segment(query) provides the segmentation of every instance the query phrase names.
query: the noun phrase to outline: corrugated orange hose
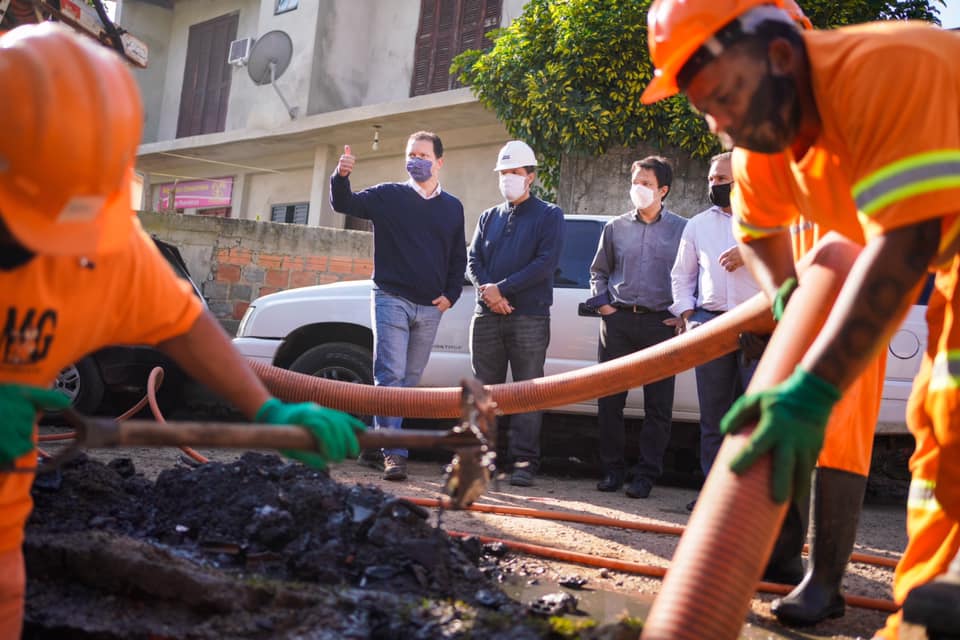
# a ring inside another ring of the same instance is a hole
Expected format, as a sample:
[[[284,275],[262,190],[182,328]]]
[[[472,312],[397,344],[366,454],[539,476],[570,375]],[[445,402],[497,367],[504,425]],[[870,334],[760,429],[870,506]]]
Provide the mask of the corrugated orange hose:
[[[521,553],[589,566],[604,568],[634,574],[662,578],[667,573],[667,569],[651,565],[564,550],[551,547],[493,537],[448,530],[448,534],[454,537],[475,537],[484,544],[499,543],[510,549]],[[890,600],[848,595],[844,597],[849,606],[891,612],[898,608],[896,604]],[[756,585],[756,591],[782,595],[788,594],[794,586],[759,581]],[[711,636],[695,634],[696,638],[705,639]]]
[[[739,332],[769,333],[774,325],[769,308],[769,302],[762,293],[699,328],[633,354],[607,362],[564,373],[531,380],[487,386],[501,413],[511,414],[551,408],[613,394],[674,375],[737,349]],[[250,364],[272,394],[286,401],[315,401],[322,405],[362,415],[395,415],[425,418],[454,418],[460,415],[461,389],[457,387],[439,388],[415,388],[375,387],[325,379],[289,371],[251,360]]]
[[[776,539],[787,507],[774,503],[771,498],[770,455],[766,456],[740,477],[729,470],[730,459],[745,445],[749,436],[748,431],[725,439],[672,559],[669,571],[644,626],[642,640],[732,640],[739,636],[751,599]],[[774,333],[749,387],[751,392],[771,387],[789,376],[823,325],[846,276],[861,247],[833,234],[807,257],[810,263],[801,274],[800,285],[791,298],[789,310]]]
[[[462,510],[499,515],[525,517],[563,522],[570,522],[590,525],[641,531],[645,532],[680,536],[685,532],[686,526],[665,525],[635,520],[626,520],[590,514],[553,511],[478,503],[473,503]],[[862,553],[852,553],[849,561],[895,569],[898,560],[894,558]],[[404,500],[425,507],[438,508],[443,504],[439,499],[404,496]],[[808,552],[808,545],[803,545],[803,551]]]

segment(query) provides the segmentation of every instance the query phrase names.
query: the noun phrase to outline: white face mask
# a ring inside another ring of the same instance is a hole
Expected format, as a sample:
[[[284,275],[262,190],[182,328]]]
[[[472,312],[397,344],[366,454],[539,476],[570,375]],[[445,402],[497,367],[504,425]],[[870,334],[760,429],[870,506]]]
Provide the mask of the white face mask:
[[[646,186],[639,184],[633,184],[630,190],[630,197],[632,202],[637,209],[645,209],[654,203],[654,191]]]
[[[527,190],[526,177],[515,174],[501,174],[499,177],[499,188],[502,195],[508,202],[512,202],[522,197]]]

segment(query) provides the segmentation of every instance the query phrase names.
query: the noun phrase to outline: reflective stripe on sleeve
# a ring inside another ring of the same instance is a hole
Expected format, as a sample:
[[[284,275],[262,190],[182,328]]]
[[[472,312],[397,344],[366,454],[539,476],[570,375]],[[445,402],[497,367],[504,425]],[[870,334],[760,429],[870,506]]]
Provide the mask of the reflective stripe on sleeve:
[[[941,508],[934,494],[936,486],[935,480],[913,479],[910,484],[907,502],[907,509],[920,510],[931,512],[940,511]]]
[[[734,232],[736,237],[745,237],[755,239],[777,234],[788,231],[790,226],[764,227],[747,223],[734,214],[733,218]]]
[[[960,388],[960,350],[954,349],[955,350],[942,351],[938,352],[934,358],[929,386],[929,391],[935,391],[950,390]]]
[[[960,150],[952,149],[922,153],[899,160],[882,168],[856,183],[852,190],[861,220],[868,219],[881,209],[912,196],[949,188],[960,188]]]

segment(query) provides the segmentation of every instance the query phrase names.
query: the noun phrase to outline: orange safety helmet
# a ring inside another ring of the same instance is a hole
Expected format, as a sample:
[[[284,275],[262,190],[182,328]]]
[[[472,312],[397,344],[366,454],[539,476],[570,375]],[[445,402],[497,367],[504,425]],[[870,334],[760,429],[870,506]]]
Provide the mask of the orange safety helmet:
[[[814,28],[813,24],[805,14],[799,4],[794,0],[783,0],[783,7],[794,21],[801,29],[808,30],[813,30]]]
[[[648,44],[651,60],[655,68],[654,77],[645,90],[641,98],[643,104],[650,104],[678,93],[677,75],[694,53],[724,27],[742,14],[756,7],[770,5],[785,9],[785,0],[655,0],[648,12]]]
[[[0,36],[0,122],[6,131],[0,138],[0,217],[16,239],[30,250],[43,254],[89,255],[119,249],[128,239],[133,220],[130,192],[135,157],[141,134],[143,111],[137,84],[121,58],[108,48],[55,23],[46,22],[16,28]]]

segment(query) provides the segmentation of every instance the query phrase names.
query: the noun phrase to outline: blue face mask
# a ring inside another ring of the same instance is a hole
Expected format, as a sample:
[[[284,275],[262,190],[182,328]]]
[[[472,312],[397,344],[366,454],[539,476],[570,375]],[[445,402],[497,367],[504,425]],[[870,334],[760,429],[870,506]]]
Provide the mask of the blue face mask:
[[[410,158],[406,164],[406,170],[413,180],[418,183],[423,183],[428,181],[431,177],[432,162],[422,158]]]

